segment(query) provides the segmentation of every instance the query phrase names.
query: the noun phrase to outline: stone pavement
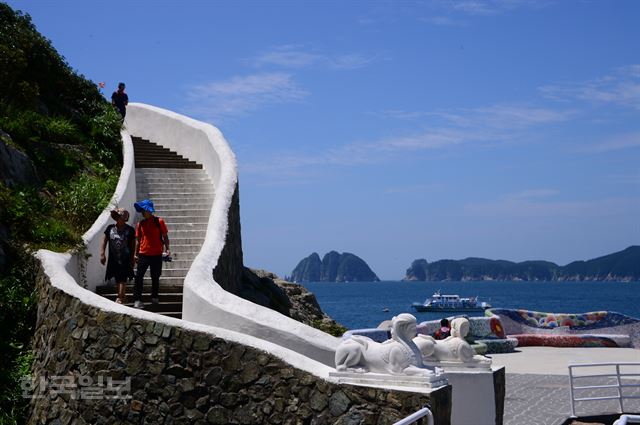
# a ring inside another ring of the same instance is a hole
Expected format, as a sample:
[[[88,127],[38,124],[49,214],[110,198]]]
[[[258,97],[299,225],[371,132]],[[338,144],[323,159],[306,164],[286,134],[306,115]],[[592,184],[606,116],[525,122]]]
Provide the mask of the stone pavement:
[[[568,363],[640,362],[640,350],[630,349],[596,348],[563,348],[541,347],[522,347],[515,353],[490,355],[495,365],[506,366],[506,388],[504,425],[560,425],[570,416]],[[614,400],[592,402],[576,404],[576,414],[585,415],[617,411],[619,404]],[[625,402],[633,410],[640,411],[640,399]]]

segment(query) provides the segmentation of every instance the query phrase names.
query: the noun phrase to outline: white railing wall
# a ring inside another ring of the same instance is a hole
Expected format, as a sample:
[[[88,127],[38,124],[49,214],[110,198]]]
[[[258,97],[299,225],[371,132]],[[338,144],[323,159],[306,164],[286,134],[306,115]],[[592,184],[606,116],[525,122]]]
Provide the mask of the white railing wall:
[[[215,194],[204,243],[185,279],[183,301],[183,319],[190,321],[228,329],[263,339],[290,349],[328,366],[333,366],[335,349],[340,340],[316,329],[289,318],[268,308],[252,303],[226,291],[213,280],[213,273],[225,244],[229,210],[238,179],[235,157],[219,130],[208,124],[169,111],[143,104],[130,104],[127,112],[126,127],[130,134],[151,140],[203,165],[206,172],[214,183]]]
[[[628,410],[624,400],[640,400],[640,363],[588,363],[583,364],[569,364],[569,383],[571,410],[571,416],[576,418],[576,403],[602,401],[612,400],[616,402],[618,408],[617,413],[624,413]],[[631,394],[629,390],[636,391]],[[591,393],[585,395],[585,391]]]
[[[313,374],[329,381],[334,381],[329,375],[333,368],[293,351],[283,344],[276,344],[264,338],[258,338],[252,335],[206,324],[196,323],[169,317],[115,303],[95,293],[95,287],[104,281],[105,267],[99,263],[99,246],[105,227],[112,222],[109,211],[116,205],[132,210],[136,197],[136,190],[133,148],[129,131],[122,130],[124,164],[116,190],[109,205],[100,215],[91,227],[83,236],[86,247],[86,253],[91,255],[86,262],[78,258],[78,254],[54,252],[42,249],[36,252],[35,256],[41,263],[43,272],[54,287],[77,299],[82,303],[107,311],[162,323],[171,326],[207,333],[213,336],[236,342],[265,351],[285,361],[295,367]],[[142,105],[130,105],[129,111],[140,109],[156,109]],[[216,158],[210,158],[209,166],[214,173]],[[216,130],[210,126],[214,135]],[[235,167],[235,159],[231,165]],[[86,280],[79,279],[84,276]]]
[[[428,407],[424,407],[411,415],[394,423],[393,425],[410,425],[416,422],[421,419],[426,417],[426,425],[433,425],[434,421],[433,415],[431,411]]]

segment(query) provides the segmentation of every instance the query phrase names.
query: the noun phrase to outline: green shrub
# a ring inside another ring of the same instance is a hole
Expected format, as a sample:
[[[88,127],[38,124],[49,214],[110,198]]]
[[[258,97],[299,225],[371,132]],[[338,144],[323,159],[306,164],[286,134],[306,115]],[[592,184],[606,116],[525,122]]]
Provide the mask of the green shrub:
[[[45,124],[46,125],[42,138],[52,143],[65,144],[83,144],[83,138],[75,125],[64,117],[55,117],[47,120]]]
[[[92,175],[84,174],[72,181],[68,185],[58,186],[56,193],[56,205],[57,215],[66,218],[67,222],[77,229],[88,229],[102,211],[107,207],[112,196],[118,179],[118,175],[103,169],[99,175]]]
[[[121,115],[110,104],[104,103],[98,109],[98,113],[89,120],[91,126],[90,131],[91,140],[90,145],[91,152],[103,163],[108,166],[112,166],[116,164],[121,164],[122,160],[122,144],[120,134],[122,123]]]
[[[49,218],[46,218],[37,222],[31,229],[30,238],[33,246],[37,248],[44,247],[56,251],[65,251],[74,247],[81,243],[81,239],[79,238],[77,233],[70,229],[66,223],[62,221]]]
[[[12,424],[24,422],[29,400],[22,397],[22,392],[20,386],[20,379],[24,376],[30,376],[32,357],[30,342],[36,319],[36,299],[34,286],[36,270],[35,260],[30,253],[20,248],[12,250],[11,255],[15,258],[14,265],[4,277],[0,277],[0,323],[4,324],[0,328],[0,375],[0,424]]]

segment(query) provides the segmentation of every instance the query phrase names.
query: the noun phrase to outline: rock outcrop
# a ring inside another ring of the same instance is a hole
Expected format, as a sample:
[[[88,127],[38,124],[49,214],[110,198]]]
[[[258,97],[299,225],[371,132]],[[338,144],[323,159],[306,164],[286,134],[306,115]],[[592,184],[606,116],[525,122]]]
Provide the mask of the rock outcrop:
[[[246,299],[279,312],[293,319],[326,332],[335,336],[341,336],[347,329],[338,323],[323,312],[314,294],[308,291],[304,286],[281,279],[273,273],[267,271],[245,268],[243,279],[243,291],[239,295]]]
[[[300,261],[292,273],[291,279],[295,282],[351,282],[355,281],[368,282],[375,282],[380,280],[377,276],[366,263],[366,262],[354,254],[346,253],[341,254],[335,251],[332,251],[324,255],[321,262],[318,253],[313,253],[308,257]]]
[[[491,260],[480,258],[469,258],[462,260],[441,260],[429,263],[424,259],[415,260],[407,270],[404,280],[415,281],[456,281],[491,280],[556,281],[640,281],[640,246],[631,246],[625,250],[586,261],[576,261],[564,266],[560,266],[554,263],[545,261],[526,261],[518,263],[501,260]]]
[[[39,180],[35,166],[28,156],[11,145],[11,137],[0,129],[0,180],[8,187],[12,187],[16,185],[29,186],[38,186]]]

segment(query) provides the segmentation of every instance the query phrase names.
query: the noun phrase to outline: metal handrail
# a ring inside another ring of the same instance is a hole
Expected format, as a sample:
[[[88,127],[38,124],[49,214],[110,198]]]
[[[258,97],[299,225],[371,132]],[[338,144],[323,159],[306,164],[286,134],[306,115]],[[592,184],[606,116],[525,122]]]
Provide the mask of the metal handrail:
[[[619,413],[624,413],[624,406],[623,401],[626,399],[636,399],[640,398],[639,396],[627,395],[623,393],[622,389],[631,387],[640,388],[640,383],[634,384],[622,383],[621,378],[632,376],[640,376],[640,373],[621,373],[620,368],[623,366],[640,367],[640,363],[605,363],[569,364],[569,373],[570,383],[569,387],[571,407],[571,416],[575,418],[575,402],[602,400],[618,400],[619,409]],[[574,390],[584,390],[591,389],[595,390],[602,389],[616,389],[617,395],[612,395],[585,397],[576,397]],[[598,373],[590,375],[574,375],[574,369],[582,368],[611,367],[615,367],[615,373]],[[600,385],[594,385],[578,386],[575,381],[583,378],[615,378],[615,384],[608,383]],[[622,424],[628,422],[619,422]]]
[[[640,423],[640,415],[621,415],[619,419],[614,422],[613,425],[626,425],[632,423]]]
[[[429,408],[425,407],[403,419],[394,423],[393,425],[407,425],[411,424],[424,417],[427,417],[427,425],[434,425],[434,420],[433,415]]]

